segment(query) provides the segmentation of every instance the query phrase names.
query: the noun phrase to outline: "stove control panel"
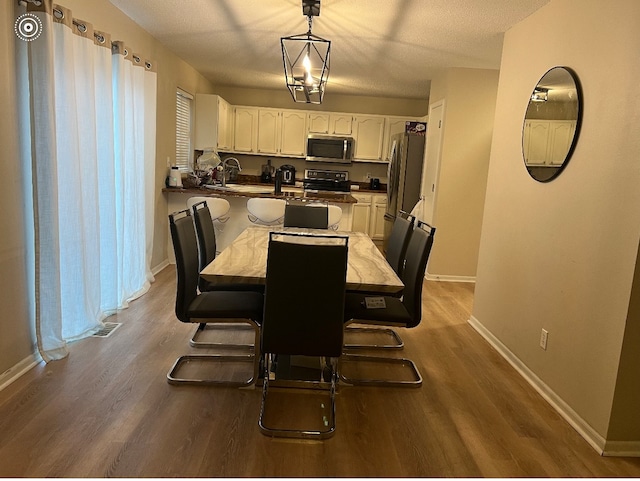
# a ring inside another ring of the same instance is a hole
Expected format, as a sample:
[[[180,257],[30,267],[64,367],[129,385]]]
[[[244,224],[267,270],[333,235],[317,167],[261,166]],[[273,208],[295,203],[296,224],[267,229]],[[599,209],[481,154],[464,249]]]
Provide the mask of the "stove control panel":
[[[333,182],[341,182],[348,181],[348,172],[346,171],[321,170],[315,169],[306,169],[305,172],[305,179],[314,180],[326,181]]]

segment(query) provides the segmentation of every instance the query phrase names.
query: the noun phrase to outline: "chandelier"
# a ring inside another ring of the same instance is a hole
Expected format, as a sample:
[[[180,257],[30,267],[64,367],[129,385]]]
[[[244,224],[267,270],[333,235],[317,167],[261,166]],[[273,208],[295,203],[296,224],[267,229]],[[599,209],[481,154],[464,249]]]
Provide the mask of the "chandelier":
[[[329,59],[331,42],[312,33],[312,21],[314,16],[320,16],[320,0],[302,0],[303,14],[308,17],[308,31],[305,33],[281,38],[281,42],[286,84],[295,102],[318,104],[322,103],[329,72]]]

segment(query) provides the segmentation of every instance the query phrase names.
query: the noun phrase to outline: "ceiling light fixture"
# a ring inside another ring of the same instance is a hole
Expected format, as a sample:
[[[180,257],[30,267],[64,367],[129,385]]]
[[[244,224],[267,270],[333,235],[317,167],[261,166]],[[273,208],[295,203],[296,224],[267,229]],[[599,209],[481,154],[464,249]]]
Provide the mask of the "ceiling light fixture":
[[[544,102],[548,100],[548,92],[550,89],[540,87],[536,87],[533,92],[531,97],[531,101],[536,102]]]
[[[318,104],[322,103],[329,72],[329,62],[331,42],[312,33],[312,18],[320,15],[320,0],[302,0],[303,14],[308,17],[308,31],[305,33],[281,38],[281,42],[286,84],[295,102]]]

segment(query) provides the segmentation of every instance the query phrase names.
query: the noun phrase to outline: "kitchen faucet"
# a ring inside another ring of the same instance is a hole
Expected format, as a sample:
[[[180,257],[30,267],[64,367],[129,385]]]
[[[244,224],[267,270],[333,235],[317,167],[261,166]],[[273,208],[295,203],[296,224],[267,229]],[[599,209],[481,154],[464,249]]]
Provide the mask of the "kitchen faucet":
[[[239,162],[237,158],[233,157],[227,157],[220,163],[222,175],[221,180],[221,184],[224,188],[226,185],[226,179],[227,163],[230,161],[234,161],[237,167],[239,173],[242,169]]]

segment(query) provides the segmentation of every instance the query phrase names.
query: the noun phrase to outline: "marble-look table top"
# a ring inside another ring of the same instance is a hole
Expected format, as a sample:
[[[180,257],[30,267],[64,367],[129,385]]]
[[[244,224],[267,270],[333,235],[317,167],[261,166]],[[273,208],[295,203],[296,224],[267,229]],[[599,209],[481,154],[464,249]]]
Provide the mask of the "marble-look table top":
[[[251,226],[244,231],[201,272],[201,276],[211,283],[238,283],[265,284],[269,234],[270,231],[310,233],[318,235],[345,235],[349,236],[348,247],[347,290],[360,290],[389,295],[400,295],[404,287],[403,284],[369,236],[361,232],[327,230],[257,226]]]

